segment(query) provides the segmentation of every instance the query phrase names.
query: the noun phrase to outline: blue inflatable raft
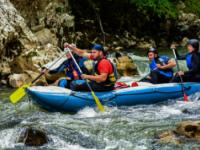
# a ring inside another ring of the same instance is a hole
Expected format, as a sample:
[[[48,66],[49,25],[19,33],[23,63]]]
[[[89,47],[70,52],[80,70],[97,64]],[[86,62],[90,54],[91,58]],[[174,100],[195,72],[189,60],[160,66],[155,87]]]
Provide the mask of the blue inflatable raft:
[[[95,92],[98,97],[103,105],[110,106],[129,106],[141,104],[151,104],[165,101],[169,99],[175,99],[183,97],[182,89],[180,84],[176,83],[167,83],[169,84],[148,85],[144,86],[132,87],[116,90],[108,92]],[[70,112],[76,112],[86,107],[96,107],[95,102],[90,92],[77,92],[62,88],[54,86],[34,86],[27,89],[27,92],[33,101],[33,102],[37,104],[41,107],[49,111]],[[184,86],[186,94],[190,95],[200,91],[200,83],[184,83]]]

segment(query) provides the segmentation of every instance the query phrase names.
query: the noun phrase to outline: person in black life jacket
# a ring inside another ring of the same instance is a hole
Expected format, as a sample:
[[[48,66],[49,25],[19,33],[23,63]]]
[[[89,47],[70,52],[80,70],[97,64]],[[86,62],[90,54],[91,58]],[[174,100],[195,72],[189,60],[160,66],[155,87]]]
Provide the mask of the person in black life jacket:
[[[173,72],[172,68],[176,66],[176,64],[174,60],[170,59],[166,56],[159,56],[157,50],[154,48],[150,48],[147,53],[150,63],[149,65],[150,69],[150,73],[146,78],[141,81],[148,82],[155,84],[163,83],[167,83],[171,80],[173,76]]]
[[[181,82],[180,77],[181,76],[184,82],[200,82],[200,61],[199,44],[199,40],[195,39],[190,39],[187,44],[188,53],[185,55],[180,56],[178,53],[174,44],[172,44],[171,48],[176,50],[175,51],[177,56],[178,61],[179,60],[186,60],[186,64],[187,64],[188,71],[182,72],[184,71],[179,71],[176,75],[172,82]]]
[[[115,69],[112,63],[106,58],[106,54],[102,45],[98,44],[95,44],[92,49],[91,52],[92,53],[89,53],[85,51],[67,44],[66,47],[70,48],[73,52],[80,56],[85,57],[91,59],[95,61],[94,68],[94,74],[92,75],[82,74],[81,77],[84,80],[74,81],[71,84],[71,89],[77,91],[89,91],[89,89],[85,81],[85,80],[89,80],[89,83],[94,91],[108,91],[113,90],[116,80],[117,80],[114,72],[115,70],[113,69]]]

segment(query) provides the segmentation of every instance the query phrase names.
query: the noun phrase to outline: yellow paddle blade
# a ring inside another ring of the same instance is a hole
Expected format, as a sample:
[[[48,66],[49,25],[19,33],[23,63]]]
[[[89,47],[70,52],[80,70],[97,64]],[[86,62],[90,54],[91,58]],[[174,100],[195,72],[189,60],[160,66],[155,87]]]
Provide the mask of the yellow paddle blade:
[[[15,91],[10,95],[10,100],[14,105],[16,103],[26,95],[26,93],[25,89],[31,85],[31,82],[30,84],[26,84],[22,86]]]
[[[95,100],[96,104],[98,108],[101,112],[104,112],[105,110],[103,106],[98,98],[93,91],[91,91],[92,95]]]

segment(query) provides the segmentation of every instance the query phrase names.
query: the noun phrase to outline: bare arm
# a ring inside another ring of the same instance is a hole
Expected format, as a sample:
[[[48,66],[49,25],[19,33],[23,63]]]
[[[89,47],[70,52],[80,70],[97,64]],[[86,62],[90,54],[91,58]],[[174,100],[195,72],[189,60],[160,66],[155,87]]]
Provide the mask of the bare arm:
[[[94,75],[96,76],[92,75],[87,75],[83,74],[81,77],[84,79],[88,79],[94,81],[96,81],[98,83],[106,81],[108,74],[109,73],[103,73],[99,75]]]
[[[90,57],[90,53],[88,53],[84,50],[78,48],[68,44],[65,44],[64,47],[68,47],[70,49],[76,54],[80,56],[89,58]]]
[[[156,66],[160,69],[164,69],[162,70],[171,69],[176,66],[176,62],[173,60],[171,59],[167,62],[169,63],[163,66],[159,65]]]

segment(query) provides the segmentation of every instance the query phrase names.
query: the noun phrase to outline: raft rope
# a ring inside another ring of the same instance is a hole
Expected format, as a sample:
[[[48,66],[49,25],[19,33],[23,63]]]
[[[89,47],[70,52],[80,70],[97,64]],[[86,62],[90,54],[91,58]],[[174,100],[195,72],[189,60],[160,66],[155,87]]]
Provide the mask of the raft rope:
[[[182,90],[173,91],[167,92],[169,91],[161,91],[156,89],[155,88],[153,92],[138,93],[124,94],[122,94],[114,93],[112,97],[107,100],[108,101],[112,100],[113,99],[117,97],[115,96],[130,95],[139,95],[144,94],[142,95],[146,94],[150,94],[153,93],[151,94],[158,93],[166,93],[164,94],[169,93],[173,93],[182,92]],[[77,92],[71,92],[70,96],[71,95],[75,97],[87,100],[91,100],[93,99],[89,97],[85,97],[85,95],[81,95],[83,96],[77,94]],[[187,86],[189,87],[185,87],[185,90],[190,90],[191,88],[191,86]]]

